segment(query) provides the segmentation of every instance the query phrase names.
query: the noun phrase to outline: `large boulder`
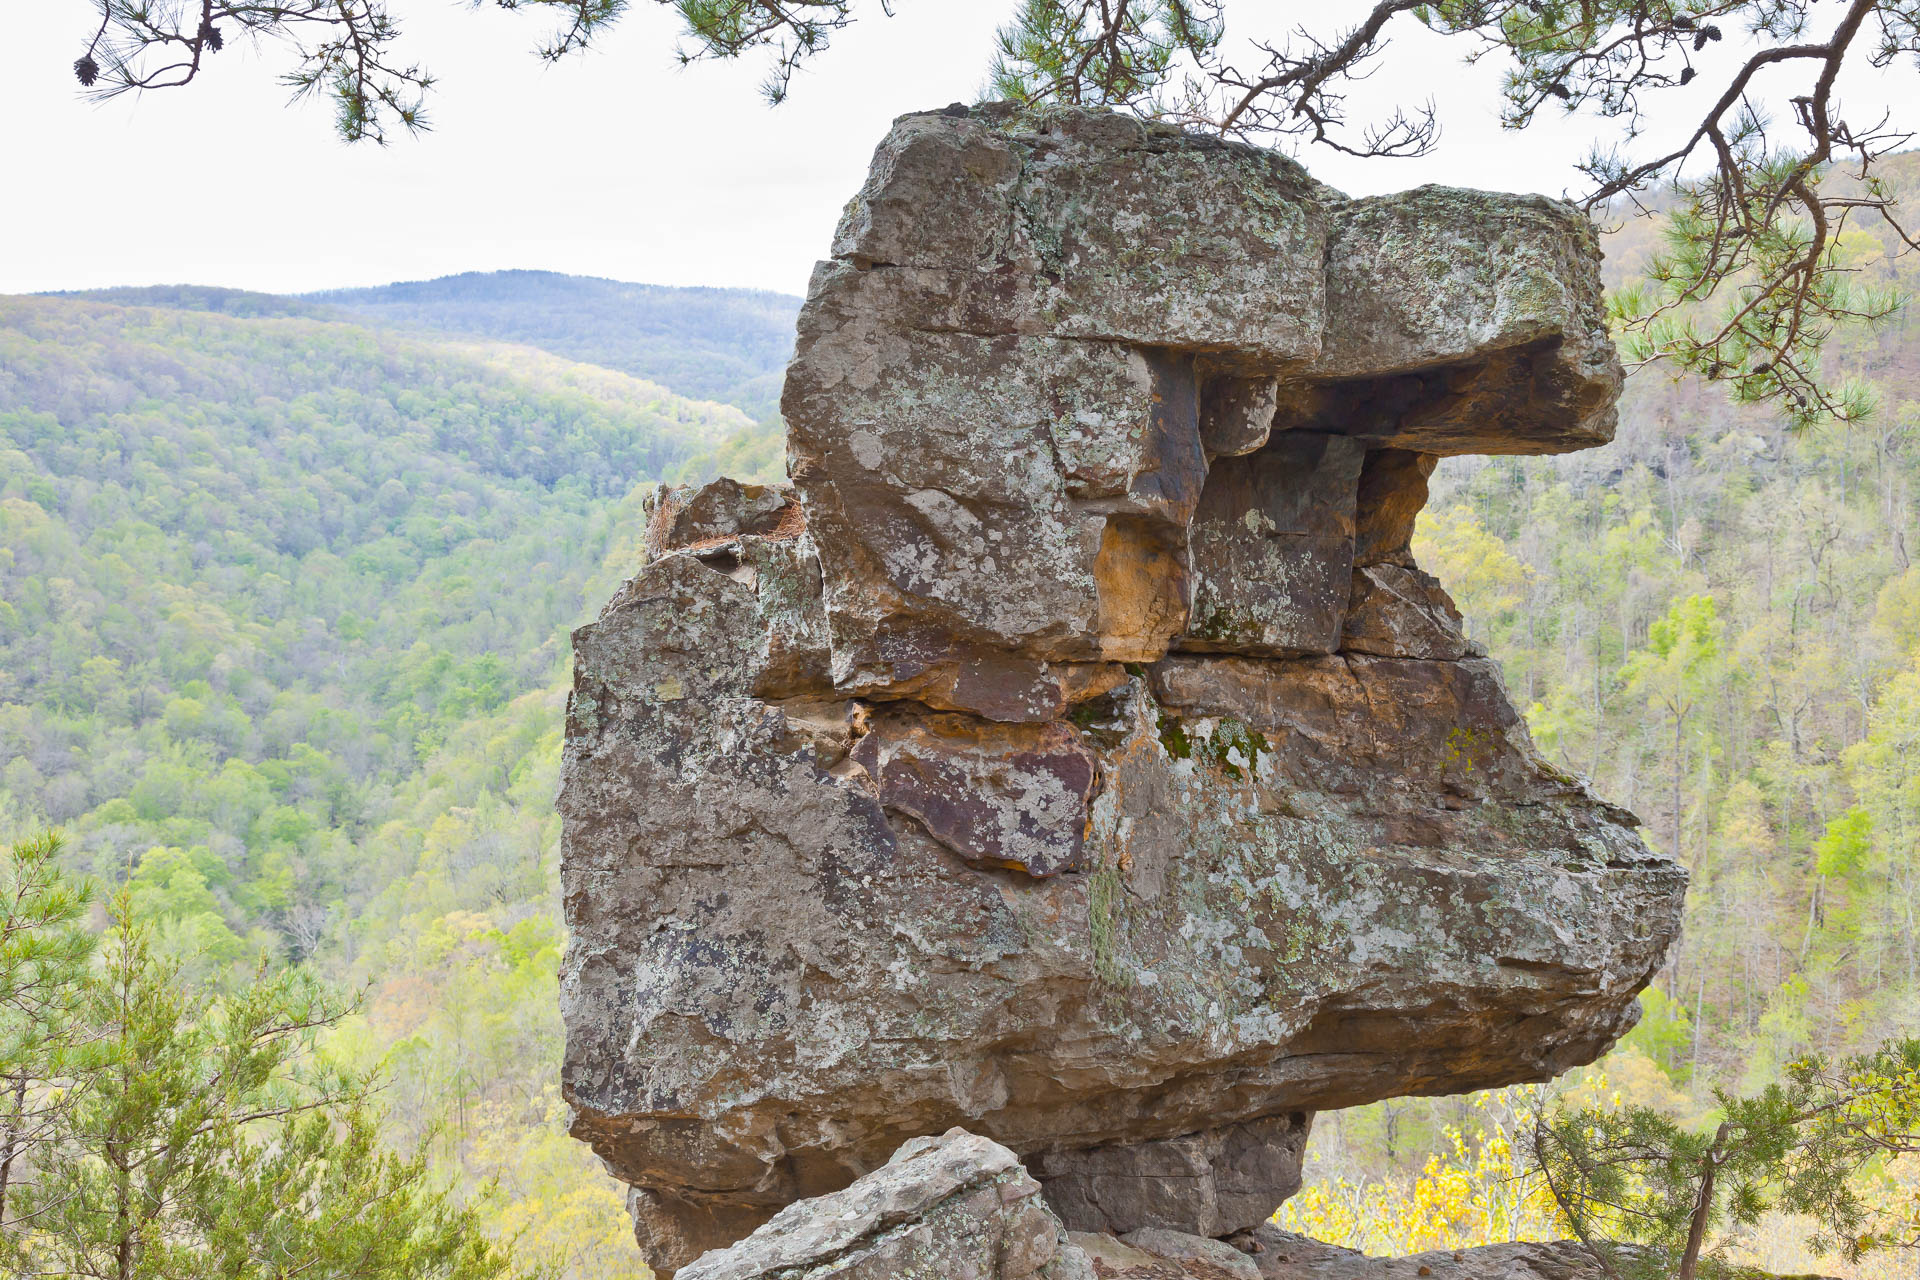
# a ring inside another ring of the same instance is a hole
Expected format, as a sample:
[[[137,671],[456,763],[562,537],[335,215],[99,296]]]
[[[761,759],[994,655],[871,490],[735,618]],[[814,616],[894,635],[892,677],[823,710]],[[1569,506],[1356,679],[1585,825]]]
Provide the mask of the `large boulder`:
[[[841,1191],[792,1205],[734,1246],[708,1254],[679,1274],[684,1280],[1097,1280],[1091,1265],[1041,1199],[1040,1188],[1005,1147],[957,1129],[937,1138],[914,1139],[901,1147],[886,1164]]]
[[[1139,1231],[1168,1230],[1219,1238],[1260,1226],[1278,1205],[1300,1188],[1302,1161],[1312,1118],[1304,1112],[1273,1116],[1178,1137],[1085,1149],[1044,1151],[1034,1157],[1034,1171],[1046,1184],[1048,1201],[1070,1229],[1126,1236]]]
[[[739,1238],[795,1200],[840,1191],[911,1139],[963,1125],[1027,1158],[1069,1228],[1219,1236],[1261,1221],[1293,1188],[1313,1110],[1544,1079],[1598,1056],[1623,1032],[1677,928],[1684,873],[1639,842],[1633,819],[1545,761],[1440,585],[1414,566],[1407,544],[1438,454],[1581,448],[1609,432],[1619,367],[1595,330],[1598,255],[1579,215],[1547,200],[1430,191],[1384,202],[1345,202],[1282,157],[1101,113],[996,109],[905,117],[883,144],[807,300],[785,398],[794,489],[670,492],[653,507],[652,560],[577,637],[563,785],[565,1087],[575,1128],[629,1185],[641,1244],[663,1274]],[[1358,225],[1427,256],[1420,271],[1354,242]]]

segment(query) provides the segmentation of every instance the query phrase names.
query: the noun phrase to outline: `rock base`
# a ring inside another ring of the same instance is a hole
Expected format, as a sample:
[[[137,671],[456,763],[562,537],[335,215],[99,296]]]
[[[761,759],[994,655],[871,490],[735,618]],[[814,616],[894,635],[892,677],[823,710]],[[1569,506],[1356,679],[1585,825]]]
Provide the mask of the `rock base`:
[[[1309,1114],[1296,1112],[1169,1139],[1133,1144],[1035,1154],[1027,1162],[1042,1184],[1048,1205],[1071,1231],[1123,1236],[1143,1230],[1162,1229],[1190,1236],[1223,1237],[1260,1226],[1301,1186],[1301,1167],[1311,1123]]]
[[[1386,1260],[1297,1236],[1264,1223],[1224,1240],[1153,1226],[1121,1234],[1068,1231],[1011,1150],[956,1128],[941,1137],[910,1140],[887,1164],[838,1192],[791,1204],[758,1230],[729,1248],[709,1252],[668,1280],[1605,1280],[1605,1270],[1576,1242],[1505,1244]]]
[[[887,1164],[840,1191],[791,1204],[736,1245],[707,1253],[677,1273],[677,1280],[903,1280],[1094,1280],[1098,1274],[1040,1198],[1040,1188],[1009,1149],[956,1128],[941,1137],[909,1140]]]

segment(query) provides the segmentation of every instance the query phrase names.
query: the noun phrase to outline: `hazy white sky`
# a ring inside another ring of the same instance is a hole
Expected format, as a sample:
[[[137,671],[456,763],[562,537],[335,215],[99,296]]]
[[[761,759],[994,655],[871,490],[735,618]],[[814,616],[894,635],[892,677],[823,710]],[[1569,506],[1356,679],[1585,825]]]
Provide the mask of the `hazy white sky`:
[[[458,0],[392,0],[413,53],[438,75],[432,132],[382,148],[338,143],[325,103],[288,106],[276,75],[287,66],[285,49],[231,43],[195,85],[96,106],[80,101],[70,68],[92,30],[85,0],[15,0],[0,48],[0,99],[12,124],[0,146],[0,293],[183,281],[290,292],[521,266],[665,284],[739,285],[799,292],[892,116],[976,97],[994,30],[1013,0],[898,0],[899,17],[882,18],[878,4],[800,79],[788,104],[769,110],[755,93],[762,64],[674,66],[672,12],[643,0],[596,52],[547,68],[528,52],[544,33],[544,15],[472,8]],[[1365,94],[1441,101],[1446,130],[1440,152],[1424,160],[1357,162],[1320,149],[1301,156],[1320,178],[1355,195],[1435,182],[1558,194],[1577,182],[1569,165],[1591,128],[1557,123],[1516,137],[1497,128],[1496,68],[1463,68],[1460,48],[1420,35],[1402,44]],[[1295,23],[1358,8],[1361,0],[1236,0],[1229,13],[1239,32],[1279,35]]]

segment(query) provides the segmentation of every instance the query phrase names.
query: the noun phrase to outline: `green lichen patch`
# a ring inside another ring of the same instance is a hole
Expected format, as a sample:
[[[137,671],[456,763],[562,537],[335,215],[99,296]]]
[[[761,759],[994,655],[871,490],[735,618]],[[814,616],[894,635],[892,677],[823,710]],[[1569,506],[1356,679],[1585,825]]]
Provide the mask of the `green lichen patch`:
[[[1260,756],[1271,751],[1270,743],[1260,731],[1235,719],[1229,718],[1221,721],[1209,741],[1210,751],[1219,768],[1231,778],[1241,780],[1254,774]]]
[[[1123,988],[1132,986],[1132,973],[1118,962],[1116,932],[1124,906],[1124,888],[1117,868],[1107,865],[1090,876],[1088,888],[1090,937],[1096,974],[1110,987]]]
[[[1180,720],[1160,711],[1157,717],[1157,731],[1162,747],[1171,758],[1182,760],[1192,759],[1193,745]]]
[[[1261,756],[1272,752],[1271,744],[1262,732],[1232,717],[1196,723],[1194,731],[1190,732],[1185,722],[1162,711],[1157,716],[1157,731],[1160,743],[1170,757],[1205,765],[1238,782],[1254,776]]]

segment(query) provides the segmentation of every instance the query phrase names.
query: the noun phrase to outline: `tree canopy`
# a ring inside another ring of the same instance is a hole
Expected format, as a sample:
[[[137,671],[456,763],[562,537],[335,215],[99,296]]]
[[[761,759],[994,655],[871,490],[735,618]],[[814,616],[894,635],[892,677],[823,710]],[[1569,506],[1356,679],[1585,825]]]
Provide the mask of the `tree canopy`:
[[[426,299],[381,291],[349,324],[303,300],[186,289],[0,303],[0,848],[57,823],[68,837],[59,865],[106,881],[95,902],[60,909],[90,936],[121,885],[187,983],[252,984],[259,953],[364,995],[360,1010],[325,1038],[341,1064],[381,1076],[385,1143],[406,1154],[430,1138],[431,1179],[481,1208],[489,1234],[572,1280],[632,1280],[632,1231],[617,1184],[574,1138],[560,1093],[558,814],[569,629],[592,616],[639,562],[640,497],[655,479],[782,475],[780,427],[492,338],[573,350],[580,315],[629,324],[594,282],[501,277]],[[1630,381],[1613,446],[1555,458],[1455,458],[1436,469],[1414,556],[1444,583],[1494,658],[1548,761],[1645,818],[1650,839],[1686,859],[1693,876],[1682,943],[1643,1000],[1643,1023],[1603,1068],[1626,1105],[1661,1105],[1692,1135],[1714,1131],[1714,1086],[1751,1098],[1812,1053],[1839,1062],[1920,1024],[1920,566],[1913,561],[1920,464],[1920,314],[1910,310],[1882,331],[1836,333],[1826,359],[1874,379],[1886,409],[1859,430],[1795,432],[1763,406],[1732,404],[1699,379]],[[1397,1100],[1315,1122],[1322,1178],[1291,1201],[1289,1228],[1373,1253],[1408,1252],[1510,1239],[1527,1201],[1519,1107],[1453,1098]],[[74,989],[27,973],[28,953],[56,972],[77,941],[52,922],[1,936],[0,1035],[0,1129],[14,1113],[20,1057],[76,1059],[93,1048],[42,1034]],[[606,348],[592,358],[685,363],[762,324],[688,296],[660,317],[675,346]],[[1881,1208],[1920,1207],[1920,1156],[1856,1180]],[[1654,222],[1634,221],[1605,239],[1610,286],[1635,276],[1656,239]],[[1781,1272],[1839,1272],[1798,1253],[1759,1253],[1771,1226],[1735,1259]],[[1875,249],[1864,267],[1889,286],[1920,285],[1920,256],[1890,261]],[[1912,1280],[1911,1256],[1875,1253],[1857,1280]],[[1885,166],[1909,203],[1920,195],[1920,153]],[[30,1088],[21,1117],[38,1134],[60,1117]],[[715,361],[702,375],[731,383],[739,370]]]
[[[96,939],[79,924],[91,889],[57,869],[58,838],[46,834],[0,849],[0,1198],[0,1263],[12,1274],[154,1280],[199,1276],[254,1280],[303,1275],[430,1280],[510,1280],[521,1273],[483,1230],[480,1213],[432,1183],[424,1156],[385,1151],[371,1096],[377,1084],[327,1061],[318,1041],[349,1013],[299,969],[264,972],[235,987],[190,979],[155,947],[155,930],[124,889],[107,904],[107,929]]]

